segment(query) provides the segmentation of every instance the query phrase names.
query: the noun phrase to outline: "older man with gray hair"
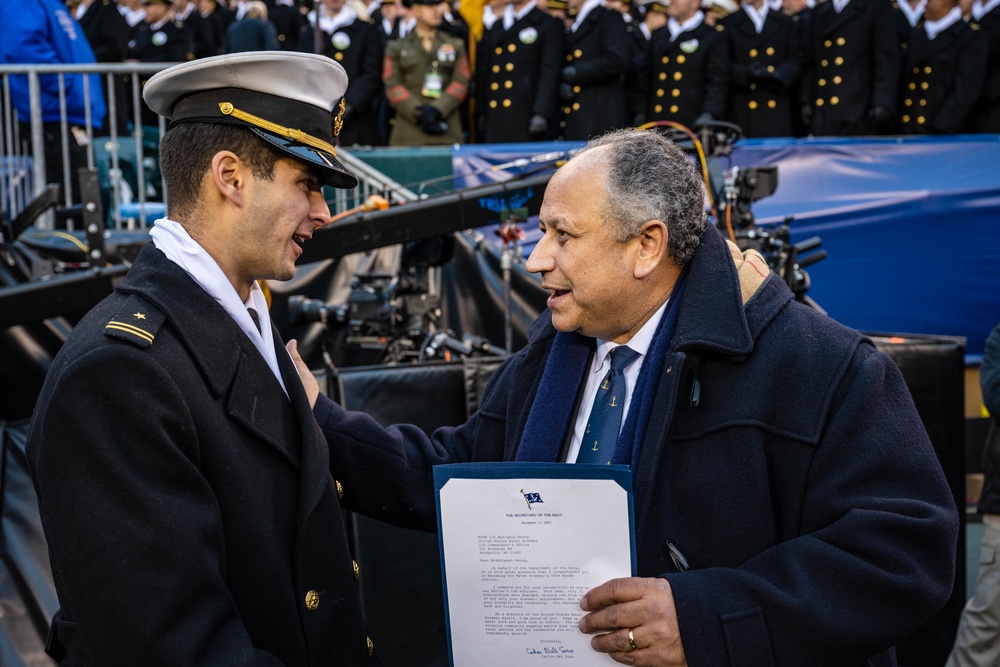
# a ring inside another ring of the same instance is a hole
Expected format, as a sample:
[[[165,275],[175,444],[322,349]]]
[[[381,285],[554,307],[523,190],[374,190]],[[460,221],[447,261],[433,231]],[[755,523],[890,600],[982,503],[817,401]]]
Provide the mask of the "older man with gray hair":
[[[527,344],[496,371],[477,411],[464,426],[439,429],[429,436],[413,426],[383,428],[365,414],[345,411],[313,388],[314,412],[329,441],[333,468],[344,472],[344,502],[385,520],[433,529],[436,524],[432,469],[435,464],[477,461],[527,461],[629,465],[633,477],[638,577],[608,581],[583,596],[580,626],[595,650],[630,665],[893,665],[893,648],[945,603],[952,589],[958,516],[951,492],[898,369],[869,339],[798,301],[755,251],[742,252],[705,220],[703,183],[684,152],[656,133],[622,130],[593,141],[555,173],[545,192],[539,219],[543,235],[525,265],[550,293],[548,307],[529,331]],[[604,377],[622,376],[626,392],[609,437],[594,437]]]

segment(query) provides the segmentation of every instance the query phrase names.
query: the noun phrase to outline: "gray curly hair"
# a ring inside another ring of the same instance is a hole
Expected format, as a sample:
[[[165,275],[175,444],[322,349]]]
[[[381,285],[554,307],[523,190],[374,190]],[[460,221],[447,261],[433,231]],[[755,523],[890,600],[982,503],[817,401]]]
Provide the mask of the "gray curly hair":
[[[611,132],[590,141],[577,155],[599,148],[607,148],[607,156],[603,162],[606,172],[607,214],[613,237],[620,243],[636,236],[647,221],[655,219],[665,222],[669,235],[669,248],[675,263],[684,266],[691,260],[707,224],[705,205],[705,189],[702,179],[689,159],[677,146],[657,132],[624,129]]]

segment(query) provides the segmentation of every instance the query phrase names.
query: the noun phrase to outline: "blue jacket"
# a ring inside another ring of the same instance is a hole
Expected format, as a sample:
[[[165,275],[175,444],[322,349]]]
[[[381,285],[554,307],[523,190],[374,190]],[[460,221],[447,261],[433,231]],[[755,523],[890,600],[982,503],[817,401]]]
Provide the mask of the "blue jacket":
[[[797,302],[783,282],[772,273],[744,305],[736,269],[721,235],[710,227],[690,266],[671,345],[664,362],[638,463],[633,472],[638,576],[664,576],[672,585],[686,657],[692,667],[739,665],[892,665],[892,646],[912,633],[947,601],[953,586],[959,513],[923,425],[895,363],[862,335]],[[439,429],[429,437],[410,425],[384,429],[362,413],[347,412],[323,397],[314,410],[331,443],[331,468],[345,486],[344,505],[397,524],[431,528],[436,524],[431,466],[439,463],[514,460],[556,332],[547,312],[531,327],[528,345],[503,363],[486,387],[479,411],[461,427]],[[685,555],[691,569],[680,572],[670,558],[669,541]]]
[[[0,62],[14,64],[80,64],[96,62],[93,52],[79,24],[68,12],[63,3],[56,0],[0,0]],[[84,89],[84,77],[89,77],[89,100],[92,125],[99,128],[103,125],[106,112],[100,76],[96,74],[71,74],[64,77],[66,93],[67,120],[70,124],[85,125],[87,95]],[[40,76],[43,122],[58,122],[60,118],[59,83],[58,75]],[[10,77],[11,96],[21,121],[30,121],[30,101],[27,74]]]

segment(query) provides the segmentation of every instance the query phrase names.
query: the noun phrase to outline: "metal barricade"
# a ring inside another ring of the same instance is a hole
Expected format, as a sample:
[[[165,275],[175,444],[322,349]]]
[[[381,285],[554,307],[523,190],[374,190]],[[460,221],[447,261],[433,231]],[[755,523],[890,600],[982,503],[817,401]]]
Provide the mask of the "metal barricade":
[[[62,167],[59,180],[63,213],[48,211],[35,222],[38,229],[52,229],[58,225],[71,229],[82,226],[81,216],[65,215],[73,209],[72,185],[78,174],[71,173],[70,141],[86,147],[86,167],[97,169],[108,229],[143,229],[165,213],[168,194],[159,178],[158,151],[159,139],[166,131],[166,120],[160,116],[156,126],[142,125],[141,82],[171,64],[122,63],[72,65],[0,64],[0,211],[10,221],[46,189],[46,132],[59,142]],[[359,187],[351,191],[327,189],[332,215],[362,206],[373,194],[381,195],[393,203],[418,200],[419,196],[365,163],[345,149],[339,151],[338,157],[348,170],[359,178]],[[95,127],[91,105],[90,77],[83,76],[86,121],[83,127],[72,126],[66,119],[66,78],[69,74],[99,74],[106,102],[107,114],[102,127]],[[60,114],[59,122],[43,123],[42,77],[56,77]],[[12,100],[10,81],[13,76],[26,76],[28,82],[30,118],[21,118]],[[120,118],[120,98],[124,90],[127,118]]]

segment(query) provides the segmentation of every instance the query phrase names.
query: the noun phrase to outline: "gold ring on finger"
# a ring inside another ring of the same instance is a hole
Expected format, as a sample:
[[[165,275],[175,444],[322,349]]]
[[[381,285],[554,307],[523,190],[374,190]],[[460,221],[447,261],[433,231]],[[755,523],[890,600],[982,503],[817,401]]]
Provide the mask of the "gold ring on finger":
[[[629,629],[627,634],[630,647],[630,649],[634,651],[638,648],[635,642],[634,634],[633,629]]]

